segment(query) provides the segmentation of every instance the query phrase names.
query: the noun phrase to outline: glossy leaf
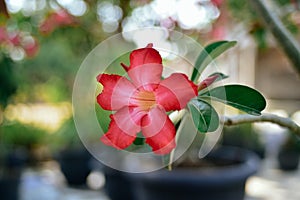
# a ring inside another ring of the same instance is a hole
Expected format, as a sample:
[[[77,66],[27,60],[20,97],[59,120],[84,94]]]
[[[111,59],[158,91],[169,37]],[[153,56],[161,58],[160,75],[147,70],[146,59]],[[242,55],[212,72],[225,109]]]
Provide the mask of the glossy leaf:
[[[196,81],[204,70],[213,60],[214,59],[230,48],[234,46],[237,42],[235,41],[219,41],[210,44],[203,49],[199,55],[196,61],[192,75],[191,79],[192,81]]]
[[[228,105],[236,108],[249,114],[256,115],[260,115],[262,110],[264,110],[266,106],[266,101],[264,97],[257,91],[247,86],[239,85],[227,85],[225,86],[217,87],[203,93],[200,93],[199,96],[201,98],[209,98],[212,100],[218,101],[224,103]]]
[[[192,99],[188,104],[188,108],[192,117],[193,122],[198,131],[202,133],[211,132],[216,131],[219,125],[219,118],[218,114],[215,110],[210,104],[205,101],[197,99]]]

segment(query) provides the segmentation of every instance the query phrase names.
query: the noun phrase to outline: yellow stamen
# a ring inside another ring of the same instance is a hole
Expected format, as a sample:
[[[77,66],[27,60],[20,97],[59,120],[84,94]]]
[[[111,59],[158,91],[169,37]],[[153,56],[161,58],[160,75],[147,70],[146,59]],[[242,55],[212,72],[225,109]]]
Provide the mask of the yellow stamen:
[[[133,99],[135,100],[134,102],[142,109],[140,110],[149,111],[156,103],[155,96],[153,92],[143,90],[138,92],[137,93]]]

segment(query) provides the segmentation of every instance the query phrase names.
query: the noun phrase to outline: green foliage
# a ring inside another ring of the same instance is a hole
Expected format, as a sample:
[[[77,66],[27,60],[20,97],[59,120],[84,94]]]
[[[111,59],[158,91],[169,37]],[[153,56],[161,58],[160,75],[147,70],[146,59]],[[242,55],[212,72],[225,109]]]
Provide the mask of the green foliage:
[[[252,34],[259,48],[263,49],[267,47],[266,35],[266,31],[265,27],[262,23],[255,11],[250,4],[248,0],[228,0],[227,3],[229,9],[234,19],[243,23],[249,29],[249,33]]]
[[[291,0],[275,0],[277,4],[282,6],[287,5],[291,3]],[[298,3],[297,1],[296,3]]]
[[[89,42],[90,34],[84,29],[77,27],[65,27],[56,30],[50,35],[39,37],[40,47],[38,55],[32,59],[28,59],[21,62],[17,63],[18,67],[17,76],[20,88],[17,93],[22,95],[22,100],[34,102],[47,102],[70,101],[73,87],[74,78],[79,67],[84,58],[92,48],[93,42]]]
[[[112,112],[110,111],[105,110],[101,108],[97,103],[95,106],[95,110],[97,117],[98,120],[101,128],[103,129],[103,132],[107,132],[109,125],[110,121],[110,117],[109,117]]]
[[[12,147],[17,147],[21,146],[23,147],[30,148],[36,145],[44,143],[47,141],[48,135],[45,131],[34,127],[30,125],[23,124],[18,122],[12,122],[12,123],[5,125],[0,126],[0,137],[1,143],[7,146]]]
[[[202,133],[212,132],[218,129],[219,123],[219,118],[218,114],[211,104],[206,101],[217,101],[228,105],[238,109],[252,115],[260,115],[262,110],[264,110],[266,106],[266,102],[263,96],[257,91],[247,86],[239,85],[229,85],[221,86],[210,89],[206,88],[202,90],[201,85],[199,85],[200,90],[197,98],[190,101],[187,106],[190,113],[192,117],[193,122],[198,131]],[[196,61],[194,69],[192,76],[192,81],[196,82],[201,73],[208,65],[214,59],[236,44],[236,42],[224,41],[220,41],[208,45],[201,51]],[[217,72],[212,74],[207,78],[214,76],[219,76],[213,81],[216,82],[229,77],[221,73]]]
[[[29,81],[30,84],[34,83],[47,81],[50,77],[57,76],[69,78],[69,77],[74,75],[79,66],[78,66],[81,60],[79,59],[84,55],[78,55],[74,54],[73,50],[69,43],[67,42],[65,37],[61,37],[51,37],[46,40],[42,41],[43,43],[41,46],[39,54],[35,59],[25,61],[22,65],[23,65],[21,69],[23,81]]]
[[[291,33],[295,35],[299,33],[299,28],[298,26],[300,25],[296,24],[294,23],[296,22],[292,21],[291,16],[291,14],[289,14],[285,16],[282,19],[282,20],[286,27]]]
[[[6,106],[8,103],[10,97],[16,92],[17,86],[17,82],[15,78],[14,72],[14,68],[13,63],[8,57],[4,56],[1,58],[0,65],[0,108],[1,110],[1,107],[6,107]]]
[[[224,85],[226,86],[222,86],[214,88],[206,92],[202,93],[199,94],[199,98],[204,98],[204,99],[208,98],[212,100],[218,101],[226,104],[252,115],[260,115],[262,110],[266,107],[266,102],[263,96],[257,91],[249,87],[241,85]]]
[[[38,99],[39,101],[46,102],[61,102],[66,100],[67,98],[68,100],[68,89],[69,89],[64,81],[61,77],[50,77],[49,80],[42,84],[38,84],[34,87],[34,91],[35,99]]]
[[[206,102],[201,100],[193,99],[188,104],[188,108],[192,117],[195,126],[200,133],[212,132],[216,130],[218,130],[217,129],[219,125],[219,118],[218,114],[215,110],[210,104]]]
[[[248,25],[250,24],[250,25],[254,22],[258,21],[258,17],[257,16],[250,5],[248,0],[228,0],[227,3],[227,5],[230,11],[232,11],[231,13],[236,20],[242,21]]]
[[[268,45],[267,46],[266,36],[267,32],[265,28],[262,25],[258,24],[254,26],[253,25],[251,32],[258,45],[259,48],[262,49],[266,49]]]
[[[108,67],[106,69],[105,73],[112,74],[118,74],[122,75],[126,72],[125,71],[121,66],[121,63],[126,64],[124,65],[129,66],[130,62],[129,60],[130,54],[132,52],[128,52],[122,55],[117,55],[118,57],[110,63]]]
[[[71,118],[67,120],[57,132],[53,134],[50,140],[52,150],[55,151],[64,149],[69,148],[74,148],[81,147],[82,145],[82,143],[77,132],[73,118]]]
[[[146,144],[145,143],[145,139],[141,132],[139,133],[138,133],[136,138],[133,143],[133,144],[138,146]]]
[[[68,83],[64,82],[66,81],[62,79],[63,78],[58,76],[48,77],[50,78],[46,81],[41,83],[37,83],[33,85],[28,83],[22,84],[18,86],[18,89],[16,94],[13,99],[16,101],[23,102],[47,102],[56,103],[60,102],[67,101],[70,99],[70,89]]]
[[[262,21],[258,15],[256,10],[254,10],[250,4],[250,1],[246,0],[228,0],[227,3],[228,7],[231,12],[232,16],[238,21],[242,22],[249,29],[249,33],[252,34],[258,45],[258,47],[262,49],[267,48],[268,45],[266,36],[267,30],[265,25]],[[286,28],[293,34],[297,34],[299,26],[293,22],[290,18],[291,12],[293,12],[292,5],[291,6],[292,0],[274,0],[274,2],[278,7],[279,9],[286,10],[280,14],[281,19]],[[299,2],[295,2],[296,4]]]
[[[191,79],[193,81],[199,80],[198,79],[200,75],[209,64],[216,58],[224,52],[237,44],[236,43],[235,41],[219,41],[210,44],[205,47],[199,55],[194,66],[194,68]]]

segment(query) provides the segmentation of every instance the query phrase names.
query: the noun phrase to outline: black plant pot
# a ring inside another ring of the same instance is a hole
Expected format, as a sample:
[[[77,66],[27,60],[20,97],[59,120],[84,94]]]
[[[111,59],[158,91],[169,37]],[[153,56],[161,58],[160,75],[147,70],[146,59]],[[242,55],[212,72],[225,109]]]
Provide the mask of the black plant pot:
[[[132,185],[129,179],[128,178],[128,173],[119,171],[108,167],[104,167],[103,170],[105,177],[105,187],[104,185],[105,192],[109,197],[112,200],[133,200]]]
[[[216,160],[217,164],[219,161],[232,164],[220,167],[196,168],[188,168],[176,169],[172,171],[162,170],[154,172],[141,174],[131,174],[129,175],[133,184],[134,192],[136,200],[207,200],[243,200],[245,195],[245,183],[248,177],[255,173],[258,168],[259,159],[254,153],[238,148],[225,148],[223,147],[209,154],[207,158],[208,160]]]
[[[58,160],[62,171],[67,181],[70,186],[76,186],[85,185],[87,177],[91,171],[90,163],[91,157],[90,153],[85,149],[84,148],[82,148],[77,149],[69,149],[62,152],[60,154],[58,157]]]
[[[0,199],[3,200],[18,200],[19,198],[19,193],[20,177],[19,175],[15,175],[13,176],[6,176],[2,178],[0,178]]]
[[[23,150],[17,149],[15,149],[7,154],[5,157],[3,165],[1,170],[3,170],[0,177],[0,199],[3,200],[18,200],[19,198],[19,188],[22,170],[25,163],[27,159],[27,152],[26,152],[22,149]]]
[[[299,151],[294,150],[290,149],[281,149],[278,154],[278,160],[279,168],[285,171],[291,171],[296,170],[298,169],[299,161],[300,154]]]

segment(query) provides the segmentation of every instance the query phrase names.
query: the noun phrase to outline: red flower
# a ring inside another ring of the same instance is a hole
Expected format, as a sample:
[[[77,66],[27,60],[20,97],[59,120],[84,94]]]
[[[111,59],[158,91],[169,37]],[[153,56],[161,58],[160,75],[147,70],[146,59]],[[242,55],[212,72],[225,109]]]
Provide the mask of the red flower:
[[[105,144],[120,149],[124,149],[131,145],[140,131],[146,139],[145,142],[151,146],[155,154],[167,154],[176,147],[175,140],[176,129],[166,113],[166,112],[185,108],[189,100],[197,95],[197,87],[193,82],[189,81],[187,75],[180,73],[175,73],[163,80],[161,78],[163,69],[161,55],[153,48],[151,43],[147,47],[135,50],[130,55],[130,66],[122,65],[127,72],[130,79],[117,75],[99,74],[97,79],[103,86],[103,91],[97,97],[97,101],[102,108],[106,110],[117,111],[110,116],[111,120],[108,132],[101,137],[101,141]]]

